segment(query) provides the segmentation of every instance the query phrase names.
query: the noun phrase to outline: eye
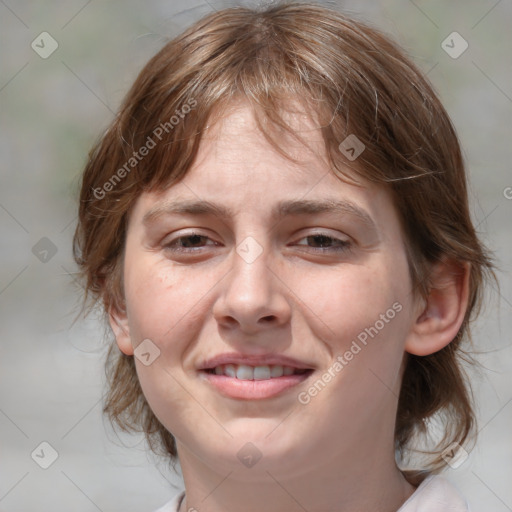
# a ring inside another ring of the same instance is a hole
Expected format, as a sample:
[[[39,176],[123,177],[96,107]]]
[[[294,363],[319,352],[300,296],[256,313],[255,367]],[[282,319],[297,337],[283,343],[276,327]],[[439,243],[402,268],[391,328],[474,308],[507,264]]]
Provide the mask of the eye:
[[[164,249],[170,250],[174,252],[197,252],[203,248],[208,240],[213,243],[211,245],[218,245],[217,243],[207,237],[207,236],[196,233],[192,233],[180,236],[163,245]]]
[[[297,243],[297,245],[303,246],[305,245],[310,248],[319,250],[320,252],[324,252],[347,251],[351,246],[351,242],[347,240],[342,240],[331,236],[325,233],[315,233],[302,238],[301,241],[306,239],[307,244]],[[309,243],[314,245],[307,245]]]

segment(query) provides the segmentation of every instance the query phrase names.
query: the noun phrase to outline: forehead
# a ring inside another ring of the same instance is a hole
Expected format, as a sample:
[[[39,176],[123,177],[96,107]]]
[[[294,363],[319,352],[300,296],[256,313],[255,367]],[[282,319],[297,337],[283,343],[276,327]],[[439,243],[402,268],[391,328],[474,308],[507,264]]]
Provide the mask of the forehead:
[[[271,122],[266,115],[259,115],[261,127],[257,124],[255,108],[246,101],[238,100],[229,105],[221,117],[205,130],[197,157],[195,167],[201,166],[201,159],[214,158],[222,161],[238,156],[247,158],[247,150],[258,151],[261,159],[275,161],[279,155],[283,160],[282,164],[288,166],[292,161],[284,155],[280,155],[276,148],[269,142],[268,138],[291,158],[297,161],[294,168],[299,170],[314,161],[325,158],[325,150],[323,136],[314,112],[306,112],[304,108],[298,101],[290,100],[281,108],[279,116],[292,132],[303,140],[293,137],[291,133],[275,123]]]
[[[182,202],[197,203],[193,208],[199,213],[201,202],[222,206],[223,213],[233,216],[262,214],[270,218],[280,210],[290,212],[295,208],[298,213],[314,213],[316,206],[310,203],[342,201],[346,204],[339,210],[362,212],[361,217],[377,218],[392,207],[390,196],[384,188],[359,179],[360,185],[344,183],[334,172],[327,161],[323,136],[313,117],[298,107],[291,112],[284,112],[282,116],[287,124],[305,140],[306,146],[286,132],[272,129],[268,132],[285,152],[292,157],[294,161],[279,153],[260,130],[250,106],[246,104],[232,105],[221,118],[206,129],[193,165],[181,181],[162,191],[141,194],[136,208],[140,218],[145,219],[162,211],[172,209],[172,203]],[[298,205],[299,200],[310,205]],[[212,214],[215,208],[207,210]]]
[[[201,188],[211,194],[237,195],[248,189],[259,187],[267,190],[269,194],[285,190],[296,195],[306,195],[319,181],[339,180],[334,174],[326,157],[323,135],[312,115],[308,113],[296,102],[291,102],[286,110],[279,113],[283,120],[303,141],[299,140],[281,127],[269,123],[267,119],[263,118],[264,125],[260,130],[251,105],[239,101],[230,106],[220,119],[205,130],[194,162],[183,180],[183,184],[198,186],[200,182]],[[271,138],[272,143],[267,138]]]

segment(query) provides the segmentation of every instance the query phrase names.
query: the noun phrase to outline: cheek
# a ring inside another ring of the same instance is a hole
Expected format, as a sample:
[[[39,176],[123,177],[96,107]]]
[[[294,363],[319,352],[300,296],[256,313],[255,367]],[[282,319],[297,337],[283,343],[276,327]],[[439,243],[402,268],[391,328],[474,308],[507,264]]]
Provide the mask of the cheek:
[[[178,437],[188,435],[181,421],[176,421],[176,417],[187,417],[196,418],[200,413],[188,394],[184,393],[180,384],[183,360],[190,346],[190,340],[198,339],[199,330],[202,326],[204,311],[203,305],[207,299],[204,295],[214,284],[209,285],[207,276],[203,275],[201,280],[196,279],[192,272],[181,269],[171,269],[168,261],[156,258],[154,253],[126,259],[125,278],[125,290],[131,339],[135,346],[145,339],[149,339],[155,343],[160,351],[158,358],[147,367],[136,358],[137,375],[145,397],[157,418]]]
[[[340,266],[336,271],[332,268],[316,273],[314,277],[300,277],[295,286],[295,291],[305,306],[303,310],[323,339],[330,340],[333,349],[342,349],[348,343],[363,333],[360,337],[364,338],[365,329],[377,324],[378,331],[396,332],[399,305],[393,308],[393,304],[400,302],[405,290],[403,283],[407,280],[397,280],[384,264],[372,266],[360,266],[354,265]],[[395,323],[394,329],[389,328]]]
[[[154,341],[163,350],[175,352],[185,343],[184,331],[189,338],[200,326],[200,320],[207,310],[209,291],[214,289],[219,279],[216,272],[194,272],[184,267],[171,268],[170,262],[163,257],[149,254],[127,260],[125,271],[125,292],[127,300],[127,308],[132,340],[148,338]]]
[[[170,328],[170,320],[180,313],[180,303],[173,298],[177,288],[176,283],[172,281],[170,274],[162,272],[150,262],[148,258],[141,257],[136,261],[127,259],[125,269],[125,290],[128,316],[130,324],[130,332],[133,340],[142,336],[155,340],[160,338],[164,327]]]
[[[317,339],[322,341],[331,358],[319,379],[326,383],[325,390],[322,385],[308,389],[305,399],[311,398],[314,407],[329,407],[331,417],[360,419],[355,423],[373,425],[372,416],[389,407],[399,393],[400,381],[399,370],[403,355],[409,315],[406,302],[408,281],[405,277],[398,279],[394,272],[390,272],[389,262],[383,261],[379,264],[364,266],[340,266],[338,271],[317,272],[314,279],[301,278],[297,283],[297,294],[303,301],[302,313],[306,319],[307,327]],[[349,429],[353,426],[343,423],[343,428]],[[367,407],[361,408],[363,402]]]

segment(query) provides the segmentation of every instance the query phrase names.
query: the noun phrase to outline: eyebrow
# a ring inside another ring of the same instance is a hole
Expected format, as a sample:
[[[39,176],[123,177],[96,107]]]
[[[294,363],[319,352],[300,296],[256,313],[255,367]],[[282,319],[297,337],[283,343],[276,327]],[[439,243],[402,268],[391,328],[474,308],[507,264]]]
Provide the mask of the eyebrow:
[[[289,216],[298,215],[310,215],[324,213],[340,215],[351,215],[357,217],[369,228],[376,230],[376,224],[367,212],[350,201],[330,199],[324,199],[322,200],[291,200],[279,202],[274,208],[271,213],[271,218],[275,220]],[[209,201],[193,200],[183,200],[179,201],[167,201],[157,204],[145,214],[142,221],[144,225],[148,225],[158,218],[164,215],[211,215],[219,218],[224,221],[234,216],[233,210],[223,205],[213,203]]]

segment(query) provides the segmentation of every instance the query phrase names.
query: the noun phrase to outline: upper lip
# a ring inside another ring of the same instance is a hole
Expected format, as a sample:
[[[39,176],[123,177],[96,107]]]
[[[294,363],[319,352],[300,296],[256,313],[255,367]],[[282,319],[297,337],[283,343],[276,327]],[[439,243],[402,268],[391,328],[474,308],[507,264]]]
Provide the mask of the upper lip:
[[[299,369],[313,369],[313,366],[309,364],[288,356],[277,354],[251,355],[246,355],[238,353],[223,353],[208,359],[199,365],[199,370],[213,369],[218,366],[227,364],[242,365],[257,366],[274,365],[287,366]]]

